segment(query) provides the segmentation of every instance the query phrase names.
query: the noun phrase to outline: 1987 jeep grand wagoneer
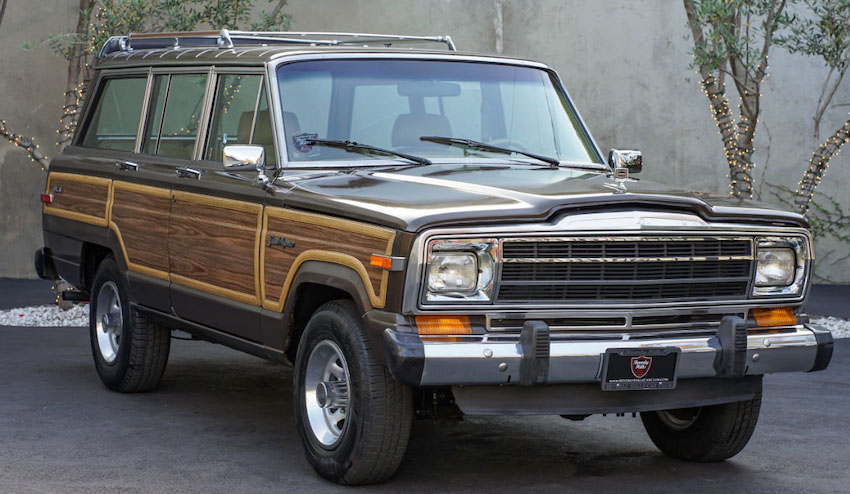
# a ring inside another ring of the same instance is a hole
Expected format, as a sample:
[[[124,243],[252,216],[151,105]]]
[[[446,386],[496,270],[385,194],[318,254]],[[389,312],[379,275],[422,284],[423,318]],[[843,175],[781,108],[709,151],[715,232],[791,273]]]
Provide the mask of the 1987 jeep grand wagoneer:
[[[379,482],[394,474],[406,448],[413,417],[448,410],[472,414],[557,414],[577,421],[591,414],[639,412],[651,440],[667,455],[699,462],[731,458],[744,447],[756,427],[765,373],[822,370],[833,353],[830,333],[810,324],[800,308],[807,294],[813,251],[807,222],[799,215],[720,196],[682,192],[634,178],[642,163],[639,152],[612,150],[605,160],[554,72],[543,64],[511,58],[458,54],[449,38],[319,33],[221,32],[130,35],[110,39],[97,60],[97,74],[73,145],[52,162],[43,203],[44,246],[35,257],[41,277],[65,280],[78,289],[64,296],[91,304],[91,345],[97,373],[108,388],[124,393],[156,388],[165,369],[173,329],[295,367],[293,389],[296,421],[309,461],[322,476],[344,484]]]

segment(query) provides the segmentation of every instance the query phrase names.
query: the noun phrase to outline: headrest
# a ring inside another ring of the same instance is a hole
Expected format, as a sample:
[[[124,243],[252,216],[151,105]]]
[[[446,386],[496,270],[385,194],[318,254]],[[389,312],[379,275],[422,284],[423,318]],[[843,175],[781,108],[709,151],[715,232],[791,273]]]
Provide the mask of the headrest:
[[[299,121],[295,113],[291,112],[283,111],[283,123],[287,136],[292,136],[296,135],[300,133],[300,126]],[[266,114],[266,119],[268,119],[268,112],[264,110],[260,112],[261,118],[264,113]]]
[[[421,146],[423,142],[418,139],[422,136],[441,136],[448,137],[452,136],[451,127],[448,118],[442,115],[434,114],[403,114],[398,116],[395,122],[392,133],[392,144],[394,147],[415,146]]]

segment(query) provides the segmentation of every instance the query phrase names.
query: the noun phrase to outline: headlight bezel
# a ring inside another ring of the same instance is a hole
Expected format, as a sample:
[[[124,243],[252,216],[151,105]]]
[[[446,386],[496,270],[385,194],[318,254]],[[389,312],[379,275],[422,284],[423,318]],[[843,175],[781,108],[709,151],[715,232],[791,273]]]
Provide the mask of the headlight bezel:
[[[460,239],[433,239],[428,242],[425,255],[425,267],[422,288],[422,302],[428,304],[453,303],[459,302],[485,304],[492,303],[496,280],[498,239],[492,238],[462,238]],[[471,254],[475,256],[477,269],[477,278],[473,290],[465,291],[446,290],[436,292],[429,289],[430,285],[430,268],[435,255],[444,255],[454,253],[460,255],[467,255]]]
[[[803,236],[756,236],[754,240],[752,286],[751,296],[755,298],[774,297],[801,297],[805,294],[807,273],[809,268],[809,261],[811,260],[809,240]],[[759,253],[761,249],[771,250],[787,249],[793,251],[794,266],[790,284],[783,285],[771,284],[757,284],[757,279],[759,268]]]

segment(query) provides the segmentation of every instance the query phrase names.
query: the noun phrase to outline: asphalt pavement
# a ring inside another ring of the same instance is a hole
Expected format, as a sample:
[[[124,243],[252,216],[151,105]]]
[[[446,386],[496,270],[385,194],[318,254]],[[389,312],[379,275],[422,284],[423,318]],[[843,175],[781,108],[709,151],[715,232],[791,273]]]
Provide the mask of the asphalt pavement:
[[[339,487],[316,477],[304,458],[293,421],[290,369],[205,342],[175,341],[161,389],[146,394],[124,395],[105,390],[94,372],[86,328],[0,328],[0,493],[206,493],[339,492],[544,492],[833,493],[850,491],[850,442],[846,439],[850,426],[850,340],[838,340],[832,365],[824,372],[766,376],[761,419],[749,447],[732,460],[717,464],[693,464],[662,457],[647,437],[638,418],[593,416],[580,423],[554,417],[494,417],[442,423],[425,420],[415,422],[409,449],[398,475],[386,484],[356,489]]]

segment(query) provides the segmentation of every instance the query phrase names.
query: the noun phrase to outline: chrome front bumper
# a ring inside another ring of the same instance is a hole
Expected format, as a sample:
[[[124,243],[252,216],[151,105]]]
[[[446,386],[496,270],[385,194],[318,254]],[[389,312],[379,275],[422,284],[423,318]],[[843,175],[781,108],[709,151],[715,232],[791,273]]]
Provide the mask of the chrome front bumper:
[[[780,333],[747,334],[745,348],[739,348],[738,354],[743,363],[737,375],[725,375],[718,367],[718,362],[730,344],[718,336],[608,340],[563,340],[553,333],[549,345],[546,376],[535,384],[557,384],[596,383],[600,381],[604,354],[608,348],[634,348],[677,347],[681,349],[678,371],[678,380],[706,378],[755,376],[771,373],[821,370],[827,366],[832,355],[832,333],[814,325],[800,324]],[[484,335],[473,341],[444,342],[423,340],[418,335],[385,328],[383,332],[387,366],[396,379],[413,386],[500,385],[528,383],[528,376],[522,376],[523,360],[530,358],[518,334],[515,340]]]

